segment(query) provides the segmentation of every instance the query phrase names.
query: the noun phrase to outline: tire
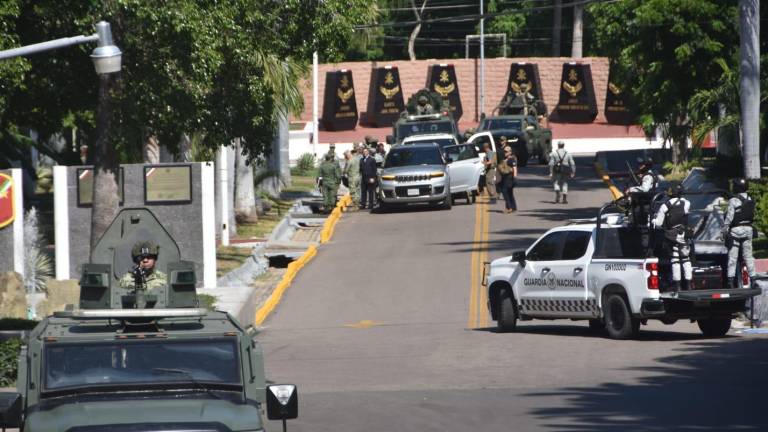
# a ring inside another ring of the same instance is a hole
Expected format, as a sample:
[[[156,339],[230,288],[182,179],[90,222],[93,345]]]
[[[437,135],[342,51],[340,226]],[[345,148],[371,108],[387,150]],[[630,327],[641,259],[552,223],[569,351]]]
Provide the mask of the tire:
[[[476,201],[478,195],[478,191],[472,191],[471,196],[471,201],[473,204],[477,202]]]
[[[446,194],[446,198],[443,202],[442,207],[442,209],[446,210],[450,210],[452,207],[452,202],[453,200],[450,191]]]
[[[516,155],[517,153],[518,157],[518,166],[521,167],[527,167],[529,159],[530,159],[530,155],[528,152],[527,148],[523,148],[525,149],[517,149]]]
[[[516,328],[518,316],[514,299],[511,293],[511,289],[502,289],[499,294],[497,302],[498,311],[497,328],[499,332],[513,332]]]
[[[709,318],[705,319],[700,319],[696,321],[703,335],[707,337],[722,337],[727,334],[731,326],[731,318]]]
[[[611,339],[621,340],[628,339],[636,335],[639,331],[640,321],[632,317],[630,309],[627,301],[623,295],[614,293],[609,295],[606,299],[605,304],[605,328],[608,334]]]
[[[589,329],[591,332],[598,333],[604,330],[605,329],[605,325],[602,320],[598,319],[591,319],[588,321],[589,325]]]
[[[678,319],[674,318],[663,318],[659,320],[666,325],[672,325],[676,323]]]

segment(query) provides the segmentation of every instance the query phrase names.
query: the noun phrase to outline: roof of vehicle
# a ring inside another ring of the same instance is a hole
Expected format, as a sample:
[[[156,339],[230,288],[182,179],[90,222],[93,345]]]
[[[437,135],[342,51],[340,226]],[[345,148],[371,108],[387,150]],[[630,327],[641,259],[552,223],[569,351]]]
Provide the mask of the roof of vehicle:
[[[408,115],[400,118],[399,121],[412,122],[433,121],[437,121],[441,120],[446,121],[453,121],[453,118],[449,116],[446,111],[446,113],[439,113],[416,115]]]
[[[148,339],[157,338],[168,339],[206,336],[233,336],[244,331],[227,313],[218,311],[204,311],[197,313],[187,313],[188,316],[171,316],[159,318],[105,318],[111,313],[120,312],[120,310],[111,309],[106,311],[96,310],[89,310],[89,315],[58,313],[42,321],[30,334],[30,338],[41,338],[47,342],[73,342],[105,340],[105,337],[117,339]],[[195,309],[175,309],[179,311],[198,311]],[[152,311],[152,309],[144,309],[140,311]],[[104,312],[101,316],[98,312]]]
[[[402,144],[398,146],[393,146],[390,151],[390,153],[395,150],[407,148],[407,149],[422,148],[434,148],[438,149],[440,148],[438,144],[436,143],[423,143],[417,142],[415,143],[410,144],[407,146],[403,146]]]
[[[438,139],[450,139],[458,142],[455,135],[447,133],[437,133],[435,134],[425,134],[411,135],[403,139],[402,144],[403,144],[421,141],[426,141]]]

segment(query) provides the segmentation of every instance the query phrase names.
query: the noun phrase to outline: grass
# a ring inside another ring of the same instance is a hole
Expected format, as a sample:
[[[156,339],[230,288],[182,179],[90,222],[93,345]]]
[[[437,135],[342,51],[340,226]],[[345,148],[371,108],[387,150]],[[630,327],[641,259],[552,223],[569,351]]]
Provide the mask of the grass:
[[[253,223],[240,223],[237,228],[239,238],[257,238],[262,239],[267,237],[279,223],[290,208],[293,202],[290,200],[284,200],[265,197],[265,199],[269,199],[272,205],[270,211],[263,215],[260,215],[257,222]]]
[[[317,176],[317,171],[313,170],[302,175],[292,175],[291,178],[292,183],[290,187],[284,189],[284,192],[294,192],[292,193],[301,192],[310,192],[316,189],[316,185],[315,181]]]
[[[217,249],[217,277],[220,277],[229,272],[241,266],[251,254],[251,248],[244,248],[233,246],[219,246]]]

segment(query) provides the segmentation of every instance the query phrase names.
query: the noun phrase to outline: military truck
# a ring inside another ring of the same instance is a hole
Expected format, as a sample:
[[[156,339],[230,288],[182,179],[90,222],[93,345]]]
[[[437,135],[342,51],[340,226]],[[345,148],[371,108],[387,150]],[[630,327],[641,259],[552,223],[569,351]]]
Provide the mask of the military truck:
[[[84,265],[80,284],[81,290],[78,307],[58,312],[40,322],[29,335],[20,353],[16,393],[0,393],[0,428],[20,428],[27,432],[52,431],[264,431],[264,407],[268,418],[285,420],[297,417],[297,391],[294,385],[266,385],[262,351],[253,328],[245,328],[227,313],[200,308],[195,288],[196,278],[193,265],[179,260],[178,246],[147,209],[128,209],[121,212],[94,249],[92,263]],[[126,248],[130,251],[134,239],[146,236],[159,245],[158,267],[167,270],[167,285],[146,291],[138,282],[131,288],[120,288],[114,269],[122,266]]]
[[[538,119],[539,113],[546,114],[546,106],[540,101],[532,100],[525,95],[520,94],[514,97],[506,97],[493,112],[491,116],[482,115],[478,128],[478,132],[485,131],[490,131],[497,140],[502,135],[507,137],[516,153],[520,166],[526,166],[529,157],[536,157],[539,163],[547,165],[552,149],[552,130],[541,126]]]
[[[391,145],[401,144],[406,137],[415,135],[445,133],[450,134],[455,136],[459,142],[463,141],[457,125],[451,114],[447,103],[439,93],[432,92],[427,89],[422,89],[410,96],[406,105],[406,111],[402,112],[400,117],[393,125],[393,131],[392,135],[387,135],[386,142]],[[422,114],[418,113],[418,102],[421,97],[425,97],[432,108],[432,113]]]

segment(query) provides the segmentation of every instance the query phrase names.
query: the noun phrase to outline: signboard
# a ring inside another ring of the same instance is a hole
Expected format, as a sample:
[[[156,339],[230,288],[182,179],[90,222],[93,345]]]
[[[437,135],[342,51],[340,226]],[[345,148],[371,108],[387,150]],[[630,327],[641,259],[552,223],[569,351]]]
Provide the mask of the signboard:
[[[80,207],[89,207],[92,205],[93,193],[93,168],[78,168],[76,172],[77,176],[77,205]],[[119,205],[123,205],[124,195],[124,169],[120,167],[119,172],[118,185]]]
[[[613,70],[611,69],[609,72],[604,113],[608,123],[623,125],[629,125],[635,123],[636,117],[629,105],[629,100],[628,95],[621,86],[615,83]]]
[[[454,65],[450,64],[434,64],[429,66],[428,70],[426,86],[429,90],[440,94],[449,107],[450,111],[453,116],[454,120],[458,121],[463,113],[462,105]]]
[[[146,204],[190,203],[192,200],[192,194],[191,165],[148,165],[144,167],[144,200]]]
[[[564,63],[562,72],[559,101],[556,111],[557,115],[555,120],[560,122],[583,123],[589,123],[593,122],[597,115],[597,110],[596,101],[591,73],[591,69],[589,64],[576,63]]]
[[[398,68],[394,66],[372,68],[369,89],[369,94],[367,106],[367,118],[366,123],[375,127],[390,126],[397,121],[401,113],[405,108]]]
[[[0,228],[10,225],[14,220],[15,215],[13,181],[9,175],[0,172]]]
[[[516,94],[520,93],[523,88],[527,87],[529,93],[533,96],[535,100],[543,101],[538,65],[531,63],[512,63],[510,66],[508,81],[505,97],[508,95],[514,98]]]
[[[326,77],[322,119],[325,130],[331,131],[355,129],[358,120],[358,116],[355,93],[351,70],[343,69],[338,71],[331,71],[326,73]]]

